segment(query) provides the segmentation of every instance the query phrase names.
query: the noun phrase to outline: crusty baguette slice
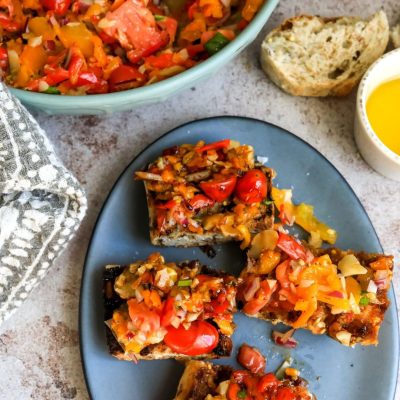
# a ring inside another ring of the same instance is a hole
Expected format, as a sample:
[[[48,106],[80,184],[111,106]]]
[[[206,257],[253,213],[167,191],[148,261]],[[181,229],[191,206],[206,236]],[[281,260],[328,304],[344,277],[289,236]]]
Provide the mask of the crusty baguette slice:
[[[317,16],[300,15],[289,19],[268,34],[262,44],[261,49],[261,66],[273,82],[285,91],[293,95],[302,96],[346,96],[358,82],[369,66],[385,52],[389,38],[389,27],[387,17],[383,11],[379,11],[366,21],[353,17],[324,18]]]
[[[385,273],[385,284],[378,287],[374,299],[359,307],[357,306],[350,312],[333,311],[333,307],[322,301],[317,301],[318,308],[310,315],[306,325],[300,326],[310,331],[314,334],[326,334],[345,345],[352,347],[357,344],[366,345],[377,345],[379,331],[384,319],[385,313],[390,304],[388,297],[393,268],[393,257],[380,254],[346,251],[334,248],[314,250],[315,256],[328,255],[333,264],[337,265],[345,256],[353,255],[367,271],[350,277],[357,282],[365,290],[369,282],[375,280],[374,276]],[[292,307],[285,307],[286,300],[281,291],[282,283],[276,280],[276,290],[266,305],[258,313],[246,315],[268,321],[274,324],[283,323],[297,329],[296,322],[302,312]],[[270,279],[275,281],[278,275],[277,268],[273,269],[268,275],[253,274],[262,266],[262,261],[248,257],[248,265],[241,273],[242,283],[242,289],[251,282],[251,277],[258,276],[262,279]],[[238,302],[239,308],[243,308],[245,313],[246,302],[243,298],[243,291],[239,287],[238,294]],[[314,270],[313,264],[308,265],[303,263],[304,267]],[[376,264],[381,264],[382,271],[374,269]]]
[[[390,34],[391,40],[395,48],[396,48],[400,47],[400,23],[392,28]]]
[[[141,360],[170,359],[184,360],[193,359],[213,359],[230,356],[233,346],[231,337],[222,333],[218,327],[219,339],[217,347],[212,352],[198,356],[187,356],[175,352],[163,342],[149,345],[144,348],[138,353],[133,354],[128,351],[124,351],[123,347],[118,341],[111,328],[111,321],[114,311],[120,308],[127,300],[120,297],[114,286],[116,280],[128,266],[114,265],[106,265],[103,275],[103,290],[104,312],[104,319],[106,327],[106,337],[109,353],[120,360],[133,361]],[[201,266],[200,272],[209,276],[228,279],[234,278],[224,272],[212,270],[205,266]],[[195,269],[199,262],[192,262]]]
[[[275,388],[270,391],[267,389],[262,393],[257,390],[257,398],[254,393],[246,396],[246,388],[248,391],[246,380],[235,377],[234,371],[231,367],[224,365],[216,365],[209,362],[199,361],[188,361],[186,365],[185,369],[179,383],[176,395],[174,400],[225,400],[232,398],[229,389],[230,385],[234,385],[237,387],[240,381],[240,391],[236,398],[258,399],[262,398],[266,400],[270,399],[287,398],[299,400],[316,400],[315,396],[312,395],[307,388],[307,382],[299,377],[291,379],[287,376],[283,380],[276,381]],[[258,375],[252,375],[249,371],[248,376],[252,378],[250,381],[254,386],[258,379],[263,379]]]

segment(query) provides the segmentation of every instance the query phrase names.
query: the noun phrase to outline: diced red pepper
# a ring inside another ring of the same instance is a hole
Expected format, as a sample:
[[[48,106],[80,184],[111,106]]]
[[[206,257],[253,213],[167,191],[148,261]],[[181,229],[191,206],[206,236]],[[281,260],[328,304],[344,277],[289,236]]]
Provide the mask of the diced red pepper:
[[[174,304],[175,304],[175,300],[173,297],[169,297],[164,304],[161,316],[161,326],[164,327],[170,326],[172,322],[176,315],[175,313],[175,309]]]
[[[200,153],[203,152],[211,150],[216,150],[221,149],[228,148],[230,144],[230,139],[226,139],[224,140],[223,140],[208,144],[196,149],[196,152]]]
[[[276,395],[275,399],[278,400],[295,400],[296,398],[296,396],[291,389],[286,387],[281,387],[283,388],[278,389],[277,395]]]
[[[2,69],[6,69],[8,65],[8,53],[6,49],[2,47],[0,47],[0,68]]]
[[[20,23],[13,20],[12,17],[10,17],[4,13],[2,12],[0,12],[0,27],[2,27],[5,31],[12,32],[16,32],[20,30],[22,28],[21,27]]]
[[[193,197],[188,203],[190,207],[190,209],[195,210],[201,209],[203,208],[212,206],[214,203],[214,201],[206,196],[201,194],[198,194]]]
[[[165,17],[159,21],[157,21],[157,24],[168,33],[169,37],[169,43],[173,43],[175,40],[177,30],[178,26],[178,23],[176,19],[169,17]]]
[[[188,11],[187,11],[189,19],[192,20],[194,19],[194,15],[198,10],[198,4],[197,0],[196,0],[188,7]]]
[[[121,65],[112,72],[110,76],[109,81],[111,85],[116,85],[121,83],[128,82],[133,80],[137,80],[142,81],[145,79],[145,76],[139,72],[137,68],[127,65]]]
[[[95,85],[99,83],[99,80],[97,76],[92,72],[86,71],[88,72],[83,72],[79,74],[77,81],[77,86],[91,85]]]
[[[240,31],[245,29],[248,26],[249,22],[243,18],[238,22],[237,27]]]
[[[156,56],[150,56],[146,58],[145,63],[147,65],[153,68],[160,69],[162,69],[170,67],[174,65],[173,57],[173,53],[166,53]]]
[[[284,252],[291,258],[295,260],[300,259],[307,260],[307,254],[306,249],[291,236],[285,233],[279,232],[279,236],[277,246],[279,248]]]
[[[99,31],[98,34],[101,39],[104,42],[102,43],[109,44],[116,43],[117,40],[113,37],[108,35],[107,33],[103,31]]]
[[[162,203],[156,204],[156,208],[160,209],[165,210],[171,209],[177,205],[175,204],[177,204],[175,200],[170,200],[165,203]]]
[[[50,67],[45,67],[44,73],[45,72],[46,74],[45,79],[44,77],[45,82],[51,86],[54,86],[68,79],[69,79],[69,71],[61,67],[54,68]]]
[[[238,394],[240,391],[241,390],[239,384],[237,383],[230,383],[228,388],[227,395],[228,400],[240,400]]]
[[[80,49],[74,49],[71,58],[68,68],[69,73],[70,77],[70,82],[75,86],[78,82],[79,76],[83,70],[85,66],[85,60],[82,54],[78,50]]]
[[[62,16],[66,14],[71,4],[71,0],[41,0],[41,2],[43,6],[46,10],[54,11],[55,15]]]
[[[197,44],[195,45],[190,45],[186,47],[186,48],[188,52],[189,57],[193,57],[200,53],[205,51],[204,45],[202,44]]]

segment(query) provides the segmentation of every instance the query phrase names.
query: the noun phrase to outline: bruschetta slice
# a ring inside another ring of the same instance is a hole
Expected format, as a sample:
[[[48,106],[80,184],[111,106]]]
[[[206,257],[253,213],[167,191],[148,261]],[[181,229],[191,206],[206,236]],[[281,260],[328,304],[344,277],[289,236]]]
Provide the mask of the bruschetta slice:
[[[254,374],[245,370],[234,370],[230,367],[222,365],[216,365],[209,362],[199,361],[194,360],[187,362],[186,367],[180,381],[175,400],[264,400],[280,399],[291,400],[312,400],[316,398],[307,390],[307,382],[295,375],[291,376],[287,375],[282,379],[278,379],[273,373],[262,374]]]
[[[103,288],[108,347],[112,355],[123,360],[155,359],[216,358],[229,356],[232,348],[231,336],[234,330],[233,314],[236,310],[236,292],[237,282],[234,277],[223,272],[211,270],[196,261],[187,262],[179,264],[166,262],[160,254],[154,253],[145,261],[138,261],[126,266],[109,265],[105,268]]]
[[[326,334],[347,346],[353,346],[358,343],[362,345],[378,345],[378,334],[385,312],[389,305],[388,292],[393,273],[393,256],[340,250],[335,248],[312,250],[285,232],[267,230],[256,235],[248,252],[248,260],[246,268],[241,273],[242,284],[238,290],[238,304],[242,311],[249,316],[263,319],[276,323],[281,322],[294,328],[305,328],[316,334]]]
[[[198,246],[242,239],[242,249],[249,245],[251,235],[273,226],[274,207],[270,197],[274,171],[255,162],[254,149],[248,145],[242,145],[235,141],[227,139],[208,144],[201,141],[196,144],[185,144],[167,149],[143,171],[136,172],[136,178],[144,181],[147,196],[150,224],[150,236],[152,244],[167,246]]]

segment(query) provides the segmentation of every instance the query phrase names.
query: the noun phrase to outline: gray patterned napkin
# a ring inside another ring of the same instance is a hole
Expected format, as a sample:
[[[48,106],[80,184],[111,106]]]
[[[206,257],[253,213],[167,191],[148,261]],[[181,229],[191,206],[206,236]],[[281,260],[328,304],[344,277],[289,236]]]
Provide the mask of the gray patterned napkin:
[[[85,214],[87,204],[84,192],[78,182],[57,158],[43,131],[25,108],[14,98],[0,82],[0,324],[25,300],[30,292],[46,274],[53,261],[61,252],[73,236]]]

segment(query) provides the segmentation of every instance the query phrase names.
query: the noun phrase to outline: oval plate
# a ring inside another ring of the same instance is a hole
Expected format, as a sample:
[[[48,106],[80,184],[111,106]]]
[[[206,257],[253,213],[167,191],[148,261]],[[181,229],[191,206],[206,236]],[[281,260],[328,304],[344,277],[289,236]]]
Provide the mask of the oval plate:
[[[235,244],[216,246],[217,256],[210,260],[199,248],[157,248],[150,245],[146,201],[142,182],[133,181],[134,171],[142,169],[165,149],[174,145],[201,140],[208,142],[229,138],[254,146],[257,156],[268,157],[268,164],[279,173],[274,184],[284,188],[294,187],[294,202],[304,202],[314,205],[317,216],[339,232],[338,247],[380,253],[382,249],[370,220],[351,188],[335,168],[318,152],[293,134],[262,121],[236,117],[217,117],[193,122],[177,128],[164,135],[138,155],[122,174],[110,194],[98,219],[89,248],[83,273],[80,303],[80,335],[81,351],[86,381],[91,397],[96,400],[123,399],[157,400],[173,399],[183,367],[173,360],[157,361],[140,361],[138,365],[124,361],[119,361],[108,354],[105,338],[102,299],[102,278],[103,266],[107,264],[122,264],[147,257],[151,252],[160,251],[168,260],[175,261],[190,259],[198,259],[209,265],[235,273],[239,273],[244,264],[244,256]],[[379,336],[380,344],[376,347],[347,348],[325,336],[315,336],[303,329],[295,333],[299,346],[290,353],[304,378],[309,380],[311,389],[318,399],[340,399],[389,400],[394,398],[399,356],[398,327],[395,300],[391,289],[390,296],[392,303],[388,311]],[[258,347],[268,358],[267,370],[274,370],[289,353],[285,349],[275,346],[270,339],[272,324],[245,317],[239,313],[234,317],[238,327],[233,338],[235,345],[232,358],[218,361],[236,366],[234,356],[239,345],[245,342]]]

